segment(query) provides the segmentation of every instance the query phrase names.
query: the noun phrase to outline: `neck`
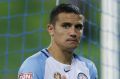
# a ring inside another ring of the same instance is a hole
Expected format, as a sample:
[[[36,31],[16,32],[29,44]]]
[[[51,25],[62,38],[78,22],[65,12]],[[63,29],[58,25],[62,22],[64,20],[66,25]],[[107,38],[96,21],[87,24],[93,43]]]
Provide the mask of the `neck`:
[[[51,45],[53,46],[49,46],[48,49],[48,50],[52,57],[56,59],[58,61],[64,64],[71,64],[73,55],[73,52],[68,50],[60,49],[59,47],[55,46]]]

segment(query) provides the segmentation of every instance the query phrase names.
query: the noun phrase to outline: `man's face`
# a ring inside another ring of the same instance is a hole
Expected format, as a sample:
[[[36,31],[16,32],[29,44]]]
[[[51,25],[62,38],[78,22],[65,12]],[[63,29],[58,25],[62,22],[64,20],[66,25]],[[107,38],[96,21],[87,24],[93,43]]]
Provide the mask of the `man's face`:
[[[83,28],[83,17],[82,15],[78,15],[73,13],[61,13],[59,14],[58,14],[56,23],[54,24],[56,25],[51,25],[48,27],[48,31],[50,29],[49,33],[51,34],[52,38],[52,40],[53,44],[54,44],[59,47],[63,49],[74,49],[79,45],[81,36],[82,36],[84,26]]]

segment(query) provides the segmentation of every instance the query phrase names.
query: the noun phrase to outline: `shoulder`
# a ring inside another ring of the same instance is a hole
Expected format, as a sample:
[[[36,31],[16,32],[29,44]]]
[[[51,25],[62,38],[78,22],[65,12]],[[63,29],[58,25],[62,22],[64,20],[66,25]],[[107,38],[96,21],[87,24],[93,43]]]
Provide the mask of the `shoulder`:
[[[41,51],[39,51],[39,52],[29,57],[24,61],[19,70],[18,74],[25,73],[31,73],[35,75],[33,76],[36,76],[42,74],[44,72],[45,62],[47,58],[47,56]],[[43,71],[43,72],[42,73],[42,71]]]
[[[97,69],[94,63],[92,63],[94,62],[89,59],[85,58],[81,56],[76,55],[76,57],[79,61],[84,62],[86,66],[89,70],[91,77],[91,79],[97,79],[98,76]]]
[[[41,52],[39,52],[29,57],[22,63],[21,68],[22,70],[22,68],[26,68],[30,69],[35,67],[35,66],[39,66],[41,63],[45,63],[43,62],[45,57],[43,55]],[[33,66],[34,64],[34,67]]]
[[[86,62],[84,63],[88,66],[86,67],[92,67],[96,65],[92,62],[94,61],[91,61],[91,60],[81,56],[77,56],[78,60],[84,62]]]

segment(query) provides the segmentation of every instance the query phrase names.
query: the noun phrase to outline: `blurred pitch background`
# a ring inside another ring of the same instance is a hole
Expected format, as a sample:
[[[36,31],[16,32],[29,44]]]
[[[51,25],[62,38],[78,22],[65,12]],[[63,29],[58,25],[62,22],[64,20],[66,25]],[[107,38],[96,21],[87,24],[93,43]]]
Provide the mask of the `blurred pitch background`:
[[[80,45],[75,51],[76,53],[81,55],[87,58],[92,60],[96,65],[97,66],[99,79],[120,79],[120,26],[119,28],[120,22],[120,15],[119,17],[120,11],[120,1],[118,0],[0,0],[0,79],[16,79],[18,70],[23,61],[28,57],[42,49],[48,46],[50,41],[50,37],[47,32],[46,30],[48,21],[49,21],[49,14],[52,8],[57,5],[61,3],[71,3],[76,5],[81,8],[81,13],[85,16],[86,20],[84,25],[85,25],[84,33]]]

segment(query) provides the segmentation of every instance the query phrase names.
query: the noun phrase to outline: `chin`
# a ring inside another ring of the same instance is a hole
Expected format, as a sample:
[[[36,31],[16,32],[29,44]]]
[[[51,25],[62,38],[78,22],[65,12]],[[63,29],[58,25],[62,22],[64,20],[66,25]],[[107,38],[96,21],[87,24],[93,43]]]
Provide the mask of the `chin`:
[[[76,49],[78,46],[79,45],[72,45],[70,48]]]
[[[78,46],[71,46],[73,47],[69,47],[67,48],[71,51],[74,51]]]

